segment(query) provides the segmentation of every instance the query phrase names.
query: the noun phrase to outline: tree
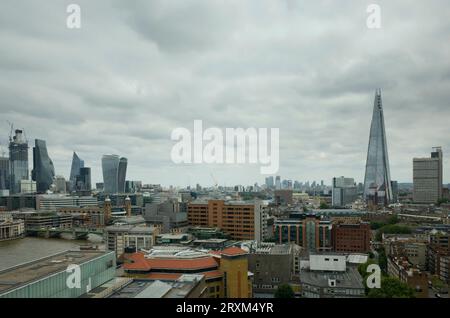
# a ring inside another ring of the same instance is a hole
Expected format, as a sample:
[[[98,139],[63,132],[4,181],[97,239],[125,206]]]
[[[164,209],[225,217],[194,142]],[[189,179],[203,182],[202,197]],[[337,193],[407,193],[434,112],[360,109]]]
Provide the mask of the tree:
[[[329,209],[329,207],[327,203],[323,202],[320,204],[320,209]]]
[[[294,298],[294,292],[292,288],[289,284],[281,284],[283,285],[279,285],[274,295],[276,299],[277,298]]]
[[[381,282],[381,288],[375,288],[370,290],[368,294],[368,298],[415,298],[415,291],[410,287],[406,284],[400,281],[399,279],[391,277],[382,277]]]
[[[390,234],[410,234],[411,232],[411,228],[407,226],[405,226],[394,224],[389,224],[384,226],[377,230],[377,232],[375,238],[378,241],[382,241],[382,235],[383,233]]]

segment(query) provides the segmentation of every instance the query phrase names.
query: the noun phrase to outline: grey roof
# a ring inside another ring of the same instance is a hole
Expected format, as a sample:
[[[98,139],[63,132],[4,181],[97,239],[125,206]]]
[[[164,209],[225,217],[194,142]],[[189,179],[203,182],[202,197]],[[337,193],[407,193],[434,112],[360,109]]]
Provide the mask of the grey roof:
[[[347,270],[344,272],[331,272],[303,270],[301,270],[300,275],[301,284],[306,284],[318,287],[322,287],[325,288],[329,287],[328,282],[329,279],[336,279],[336,288],[349,288],[362,289],[364,288],[362,278],[359,273],[355,267],[347,267]]]
[[[150,284],[136,295],[135,298],[161,298],[165,295],[172,289],[171,285],[158,280]]]

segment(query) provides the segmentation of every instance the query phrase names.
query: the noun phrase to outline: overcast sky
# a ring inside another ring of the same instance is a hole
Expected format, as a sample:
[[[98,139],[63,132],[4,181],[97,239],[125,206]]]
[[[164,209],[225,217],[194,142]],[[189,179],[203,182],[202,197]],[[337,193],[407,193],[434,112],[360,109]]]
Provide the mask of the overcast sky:
[[[450,182],[450,8],[448,1],[361,1],[239,0],[61,1],[57,0],[35,1],[2,0],[0,6],[0,141],[4,149],[10,131],[6,119],[25,129],[31,147],[35,138],[45,139],[58,175],[69,176],[72,152],[76,151],[92,170],[93,182],[102,181],[101,155],[113,153],[128,157],[127,179],[166,185],[212,185],[211,172],[221,185],[262,183],[265,176],[260,174],[258,165],[175,165],[170,159],[172,129],[179,127],[193,128],[193,120],[202,119],[205,127],[232,128],[264,127],[280,129],[280,174],[282,178],[304,181],[323,180],[330,185],[332,176],[354,177],[359,183],[363,180],[374,94],[377,87],[382,89],[387,137],[392,179],[403,183],[412,181],[412,158],[429,156],[432,146],[442,146],[444,154],[444,182]],[[381,29],[367,29],[367,7],[371,2],[381,5]],[[81,29],[68,29],[66,8],[72,2],[81,6]],[[30,170],[33,161],[30,148]]]

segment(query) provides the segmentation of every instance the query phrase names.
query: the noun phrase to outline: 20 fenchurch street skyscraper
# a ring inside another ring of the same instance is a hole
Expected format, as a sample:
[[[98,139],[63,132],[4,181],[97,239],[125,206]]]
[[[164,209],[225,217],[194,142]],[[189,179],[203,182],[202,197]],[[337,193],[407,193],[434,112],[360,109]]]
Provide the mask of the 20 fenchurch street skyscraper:
[[[102,158],[102,165],[104,184],[104,193],[121,193],[125,192],[125,184],[127,164],[127,159],[123,157],[119,159],[119,156],[115,155],[104,155]]]
[[[388,153],[386,139],[385,126],[381,95],[381,91],[379,88],[375,94],[373,113],[371,125],[365,173],[364,190],[364,197],[366,201],[370,201],[375,204],[382,204],[386,205],[392,202],[393,198],[392,188],[390,174]]]
[[[102,166],[104,185],[104,193],[118,193],[118,180],[119,160],[119,156],[115,155],[103,155],[102,160]]]

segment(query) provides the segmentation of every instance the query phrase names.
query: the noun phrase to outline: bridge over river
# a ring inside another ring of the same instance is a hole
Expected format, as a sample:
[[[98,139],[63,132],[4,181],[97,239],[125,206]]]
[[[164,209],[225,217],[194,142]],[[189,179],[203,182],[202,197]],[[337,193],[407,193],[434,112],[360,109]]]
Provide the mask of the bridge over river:
[[[74,238],[78,240],[81,239],[87,239],[89,234],[96,234],[102,236],[104,235],[104,228],[85,228],[81,227],[63,228],[48,228],[42,227],[40,228],[27,228],[26,231],[27,235],[34,236],[42,236],[46,238],[55,237],[60,237],[64,233],[68,234],[72,234]]]

